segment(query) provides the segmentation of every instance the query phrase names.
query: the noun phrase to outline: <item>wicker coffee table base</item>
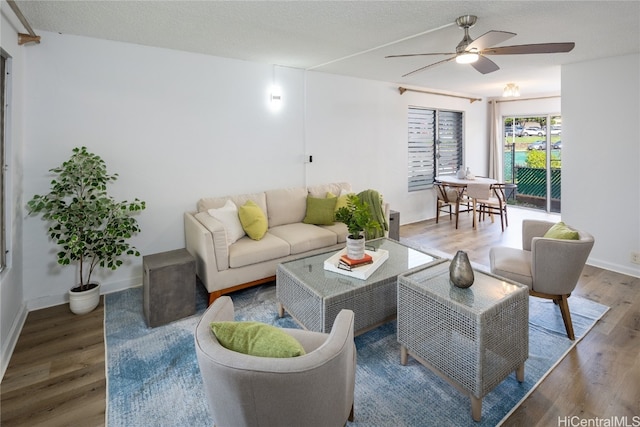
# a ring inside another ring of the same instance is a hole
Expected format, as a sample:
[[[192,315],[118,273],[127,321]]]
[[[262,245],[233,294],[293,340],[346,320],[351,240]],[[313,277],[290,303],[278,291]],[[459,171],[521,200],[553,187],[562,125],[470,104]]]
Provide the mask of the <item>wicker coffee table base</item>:
[[[524,381],[524,364],[528,356],[528,287],[476,270],[474,285],[467,289],[457,288],[449,282],[449,262],[445,261],[438,265],[402,275],[398,279],[398,341],[400,345],[400,363],[405,365],[408,355],[450,383],[464,394],[470,397],[472,418],[480,422],[482,411],[482,398],[514,371],[519,382]]]

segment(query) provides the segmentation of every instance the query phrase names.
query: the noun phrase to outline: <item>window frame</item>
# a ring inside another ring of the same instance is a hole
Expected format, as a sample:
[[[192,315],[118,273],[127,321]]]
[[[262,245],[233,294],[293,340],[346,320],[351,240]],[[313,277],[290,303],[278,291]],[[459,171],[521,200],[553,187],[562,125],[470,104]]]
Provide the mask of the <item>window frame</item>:
[[[7,226],[8,205],[7,192],[7,160],[6,156],[7,150],[7,130],[10,104],[9,101],[11,58],[4,50],[0,49],[0,272],[4,271],[7,267],[8,249]]]

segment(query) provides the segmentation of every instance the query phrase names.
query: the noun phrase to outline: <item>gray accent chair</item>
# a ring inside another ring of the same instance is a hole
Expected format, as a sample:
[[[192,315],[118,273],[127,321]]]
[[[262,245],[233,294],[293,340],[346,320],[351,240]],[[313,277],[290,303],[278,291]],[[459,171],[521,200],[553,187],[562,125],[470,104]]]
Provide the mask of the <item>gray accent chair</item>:
[[[234,321],[234,306],[230,297],[222,296],[215,300],[203,315],[196,327],[195,336],[196,353],[212,418],[216,427],[265,426],[344,426],[348,420],[353,420],[356,355],[354,340],[354,311],[344,309],[337,315],[330,334],[294,329],[282,328],[301,343],[307,354],[291,358],[258,357],[232,351],[219,344],[209,326],[212,321]]]
[[[490,268],[492,273],[510,279],[528,286],[530,296],[551,299],[559,305],[568,337],[573,341],[575,338],[567,299],[575,288],[579,279],[594,243],[594,237],[588,233],[578,230],[580,240],[565,240],[542,237],[553,226],[553,222],[534,220],[524,220],[522,224],[522,249],[518,249],[506,247],[494,247],[490,249]]]

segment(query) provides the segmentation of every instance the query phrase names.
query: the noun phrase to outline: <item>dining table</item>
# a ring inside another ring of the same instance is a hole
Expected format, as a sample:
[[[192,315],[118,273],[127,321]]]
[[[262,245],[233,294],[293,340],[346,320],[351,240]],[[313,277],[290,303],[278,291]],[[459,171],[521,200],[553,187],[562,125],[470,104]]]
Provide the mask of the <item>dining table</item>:
[[[487,191],[487,197],[490,196],[490,186],[499,182],[492,178],[485,177],[459,178],[455,175],[440,175],[435,177],[435,181],[449,186],[456,189],[461,195],[466,191],[470,185],[479,184],[485,184]],[[476,229],[476,204],[479,197],[469,197],[472,202],[472,210],[473,214],[472,227]]]

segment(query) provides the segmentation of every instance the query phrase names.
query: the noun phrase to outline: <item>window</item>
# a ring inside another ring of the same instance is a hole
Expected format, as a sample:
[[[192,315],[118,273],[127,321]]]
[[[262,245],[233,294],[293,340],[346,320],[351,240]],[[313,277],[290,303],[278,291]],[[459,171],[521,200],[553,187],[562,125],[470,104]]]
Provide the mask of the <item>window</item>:
[[[0,132],[0,272],[6,267],[6,226],[5,222],[6,214],[6,196],[5,185],[6,181],[5,172],[5,135],[7,100],[6,96],[8,75],[7,58],[4,52],[0,52]]]
[[[415,107],[409,107],[408,116],[408,191],[416,191],[432,187],[435,176],[455,173],[462,164],[463,140],[463,112],[437,110]]]

